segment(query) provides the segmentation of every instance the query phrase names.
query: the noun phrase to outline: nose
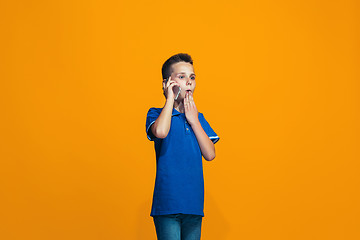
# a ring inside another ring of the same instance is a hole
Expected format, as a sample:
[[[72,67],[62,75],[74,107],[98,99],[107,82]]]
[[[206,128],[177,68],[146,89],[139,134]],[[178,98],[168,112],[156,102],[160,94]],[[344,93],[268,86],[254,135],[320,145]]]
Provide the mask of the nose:
[[[187,80],[186,86],[187,85],[191,85],[192,83],[189,77]]]

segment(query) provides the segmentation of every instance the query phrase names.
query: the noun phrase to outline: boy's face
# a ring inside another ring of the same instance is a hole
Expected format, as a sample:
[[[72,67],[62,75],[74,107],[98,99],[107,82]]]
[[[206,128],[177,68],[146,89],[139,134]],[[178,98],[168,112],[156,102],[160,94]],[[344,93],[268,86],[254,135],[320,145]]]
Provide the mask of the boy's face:
[[[179,62],[171,65],[172,69],[171,80],[173,80],[179,84],[181,88],[181,91],[178,97],[178,101],[182,101],[185,97],[186,92],[189,91],[194,92],[196,84],[194,69],[192,64],[185,62]]]

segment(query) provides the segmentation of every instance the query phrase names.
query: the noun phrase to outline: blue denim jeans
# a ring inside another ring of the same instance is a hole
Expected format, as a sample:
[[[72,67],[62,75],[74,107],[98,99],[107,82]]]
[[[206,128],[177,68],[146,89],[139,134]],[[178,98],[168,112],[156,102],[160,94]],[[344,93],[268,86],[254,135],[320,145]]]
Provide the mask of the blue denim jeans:
[[[178,214],[158,215],[153,217],[154,225],[155,223],[156,232],[158,240],[200,240],[201,232],[202,216],[198,215],[186,214],[182,214],[180,213]]]

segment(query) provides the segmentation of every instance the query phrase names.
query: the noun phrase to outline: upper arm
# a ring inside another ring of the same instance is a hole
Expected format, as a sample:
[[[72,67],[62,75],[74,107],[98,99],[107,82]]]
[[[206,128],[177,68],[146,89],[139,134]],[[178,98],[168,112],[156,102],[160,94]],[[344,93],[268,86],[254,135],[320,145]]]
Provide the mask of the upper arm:
[[[147,114],[146,122],[146,126],[147,138],[151,141],[155,140],[156,137],[154,133],[154,124],[156,120],[160,114],[158,110],[159,109],[154,108],[150,108]]]
[[[202,126],[205,132],[208,136],[210,139],[214,144],[219,141],[220,138],[219,137],[212,128],[205,118],[202,113],[199,113],[199,119]]]

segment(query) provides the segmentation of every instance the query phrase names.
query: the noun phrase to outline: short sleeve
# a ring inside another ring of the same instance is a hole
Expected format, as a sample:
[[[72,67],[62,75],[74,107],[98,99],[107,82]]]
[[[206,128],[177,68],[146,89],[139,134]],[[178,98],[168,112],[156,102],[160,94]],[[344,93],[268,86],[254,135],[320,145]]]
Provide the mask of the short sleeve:
[[[220,140],[220,138],[219,137],[211,127],[209,123],[206,120],[202,113],[199,113],[199,120],[205,132],[208,136],[210,139],[214,144]]]
[[[150,129],[151,125],[153,124],[160,114],[161,113],[161,109],[154,108],[150,108],[147,114],[146,123],[146,128],[147,138],[151,141],[155,140],[156,137],[155,137]]]

